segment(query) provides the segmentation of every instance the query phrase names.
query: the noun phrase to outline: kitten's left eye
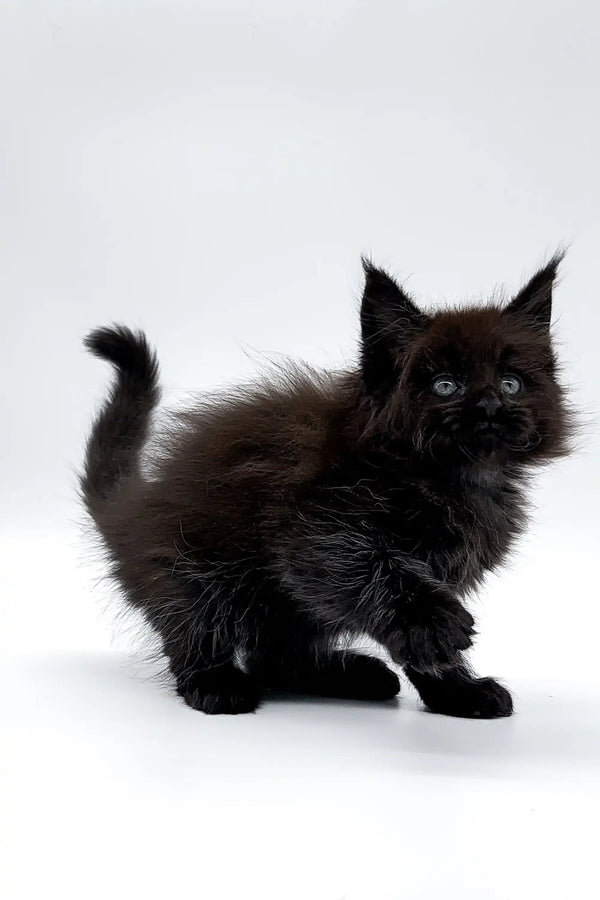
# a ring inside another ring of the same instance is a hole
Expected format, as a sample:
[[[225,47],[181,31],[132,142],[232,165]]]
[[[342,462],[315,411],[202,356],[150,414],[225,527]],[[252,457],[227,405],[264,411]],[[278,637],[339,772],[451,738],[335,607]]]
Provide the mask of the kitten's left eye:
[[[522,381],[517,375],[504,375],[500,381],[500,387],[503,393],[510,395],[514,395],[520,392],[522,388]]]
[[[452,376],[446,375],[440,375],[434,379],[431,389],[433,393],[441,397],[449,397],[457,391],[458,385]]]

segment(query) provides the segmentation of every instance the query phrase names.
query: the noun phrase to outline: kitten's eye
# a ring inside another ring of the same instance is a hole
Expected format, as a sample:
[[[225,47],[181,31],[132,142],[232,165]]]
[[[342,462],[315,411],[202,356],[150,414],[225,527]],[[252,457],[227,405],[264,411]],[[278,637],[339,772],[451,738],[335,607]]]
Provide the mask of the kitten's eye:
[[[522,388],[522,383],[520,378],[515,375],[505,375],[501,378],[500,387],[503,393],[510,395],[514,395],[520,392]]]
[[[443,375],[436,377],[432,383],[432,392],[441,397],[449,397],[457,391],[458,385],[456,381],[449,375]]]

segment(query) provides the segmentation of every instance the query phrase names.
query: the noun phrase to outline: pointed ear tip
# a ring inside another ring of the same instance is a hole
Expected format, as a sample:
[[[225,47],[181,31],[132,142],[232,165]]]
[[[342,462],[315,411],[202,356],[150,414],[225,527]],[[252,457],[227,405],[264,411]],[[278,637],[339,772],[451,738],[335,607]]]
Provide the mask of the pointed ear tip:
[[[396,280],[386,269],[376,265],[373,263],[372,259],[365,254],[362,254],[361,260],[363,271],[367,279],[375,279],[383,282],[396,284]]]
[[[377,285],[381,286],[385,284],[394,283],[394,281],[388,273],[383,269],[375,265],[369,257],[362,255],[361,260],[365,282],[365,287],[373,287]]]
[[[546,263],[540,266],[533,276],[531,280],[538,278],[548,278],[553,281],[554,281],[559,273],[559,270],[566,256],[568,248],[563,245],[559,245],[558,247]]]
[[[552,285],[558,276],[560,267],[567,253],[567,248],[564,246],[559,246],[547,262],[539,267],[529,279],[520,293],[523,293],[535,286],[539,289],[544,285],[548,285],[548,281]]]
[[[374,264],[371,258],[364,254],[361,257],[361,263],[366,280],[372,279],[377,280],[393,280],[389,274],[384,269]]]
[[[546,266],[542,266],[542,271],[546,270],[554,276],[556,275],[559,268],[566,256],[567,252],[567,247],[560,245],[553,254]]]

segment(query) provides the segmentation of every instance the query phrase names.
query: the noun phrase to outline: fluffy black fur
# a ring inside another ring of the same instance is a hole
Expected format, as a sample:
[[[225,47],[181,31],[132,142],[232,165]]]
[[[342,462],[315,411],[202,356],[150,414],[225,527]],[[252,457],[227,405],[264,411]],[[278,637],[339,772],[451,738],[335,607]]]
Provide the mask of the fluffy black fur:
[[[550,337],[552,290],[560,260],[558,254],[505,306],[494,304],[433,313],[423,312],[388,274],[364,260],[365,285],[361,311],[361,363],[352,371],[333,376],[292,367],[281,377],[204,402],[181,416],[154,456],[151,473],[143,476],[139,464],[151,413],[159,398],[157,361],[144,336],[121,326],[96,330],[86,340],[87,349],[116,366],[117,379],[89,439],[81,483],[84,501],[104,541],[113,573],[130,604],[141,610],[160,637],[180,694],[191,707],[209,713],[253,712],[268,688],[366,700],[390,699],[399,691],[399,679],[382,661],[340,648],[340,638],[367,635],[379,642],[404,670],[430,710],[454,716],[495,717],[512,713],[510,692],[492,679],[474,677],[463,658],[473,639],[474,621],[462,601],[505,557],[524,524],[527,503],[523,492],[529,469],[567,453],[569,422]],[[451,385],[452,395],[440,396],[439,376]]]

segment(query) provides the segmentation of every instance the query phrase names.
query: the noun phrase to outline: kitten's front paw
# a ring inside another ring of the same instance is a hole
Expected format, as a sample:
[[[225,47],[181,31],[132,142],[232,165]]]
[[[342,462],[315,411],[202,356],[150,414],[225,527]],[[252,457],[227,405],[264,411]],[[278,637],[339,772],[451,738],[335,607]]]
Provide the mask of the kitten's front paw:
[[[254,712],[260,704],[261,694],[259,687],[248,674],[231,667],[220,666],[213,669],[197,670],[177,679],[177,691],[187,705],[194,709],[210,715],[226,714],[233,715]]]
[[[185,703],[193,709],[204,712],[209,715],[217,715],[221,714],[234,715],[255,712],[260,702],[260,696],[255,693],[233,693],[229,691],[215,691],[207,693],[200,689],[196,689],[182,694]]]
[[[474,633],[474,619],[459,601],[452,598],[445,598],[429,605],[424,605],[406,617],[406,623],[397,641],[397,646],[390,648],[394,660],[410,667],[418,672],[435,673],[455,665],[460,652],[466,650],[471,646]]]
[[[510,716],[513,711],[513,703],[511,694],[504,686],[491,678],[475,678],[447,673],[438,679],[409,672],[407,673],[415,685],[428,709],[433,712],[456,717],[489,719]]]

